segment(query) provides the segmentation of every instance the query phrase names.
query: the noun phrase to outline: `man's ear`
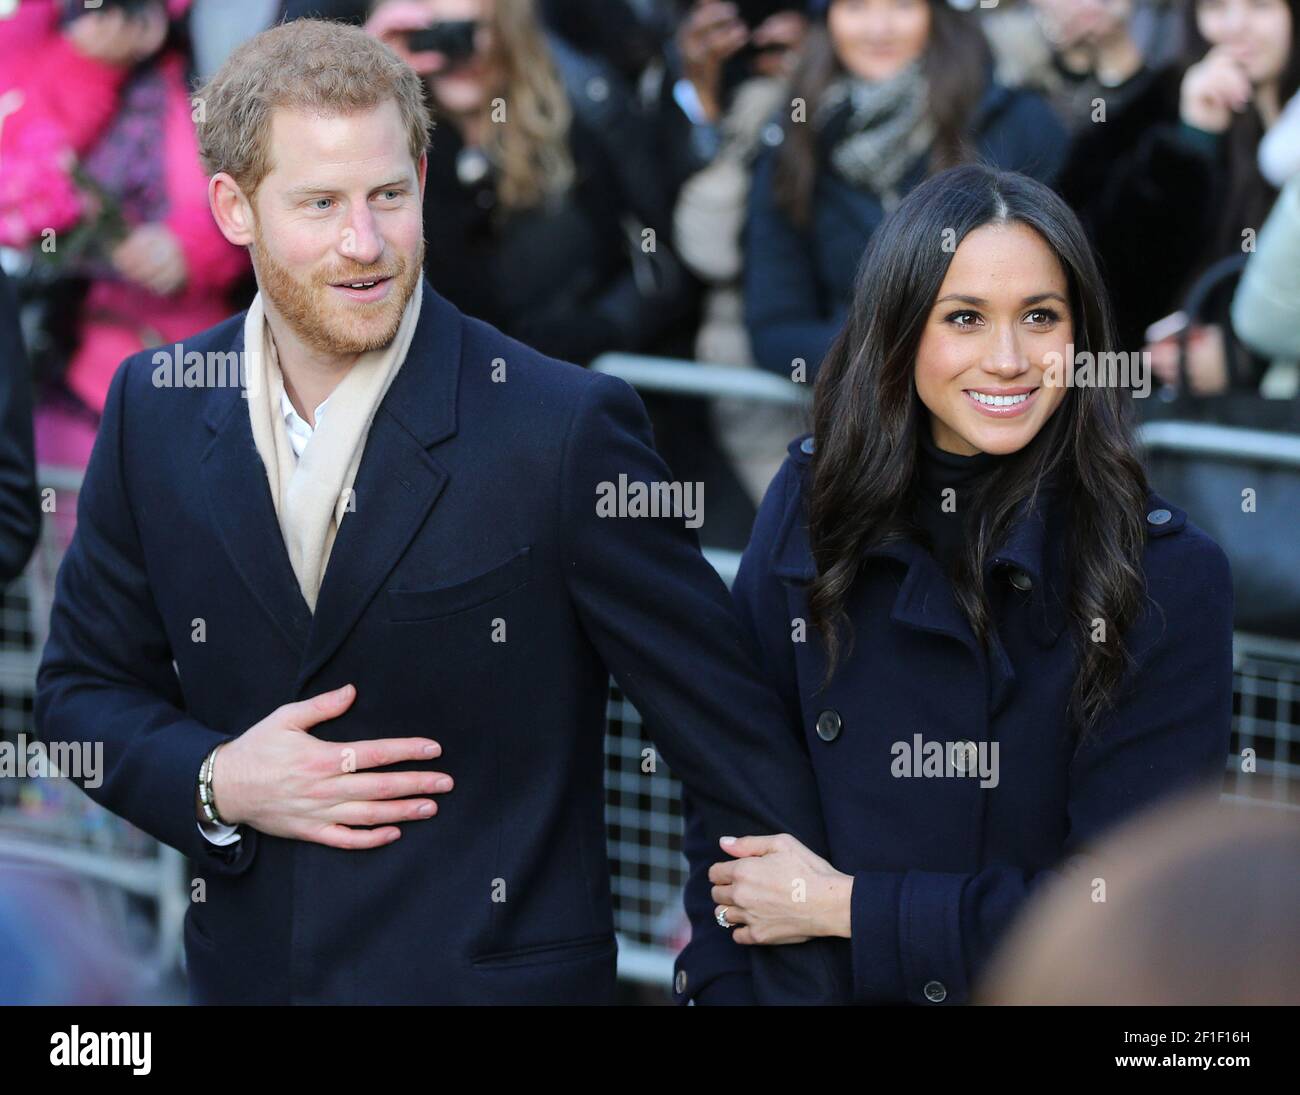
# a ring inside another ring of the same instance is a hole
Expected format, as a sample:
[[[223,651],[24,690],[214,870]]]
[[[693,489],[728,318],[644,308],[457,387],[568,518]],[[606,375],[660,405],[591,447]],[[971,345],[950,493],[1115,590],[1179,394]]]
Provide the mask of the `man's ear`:
[[[427,171],[428,156],[426,150],[421,156],[417,170],[421,200],[422,204],[424,199]]]
[[[250,202],[232,176],[224,172],[219,172],[210,178],[208,191],[209,203],[215,222],[227,240],[237,246],[250,246],[254,240],[253,213]]]

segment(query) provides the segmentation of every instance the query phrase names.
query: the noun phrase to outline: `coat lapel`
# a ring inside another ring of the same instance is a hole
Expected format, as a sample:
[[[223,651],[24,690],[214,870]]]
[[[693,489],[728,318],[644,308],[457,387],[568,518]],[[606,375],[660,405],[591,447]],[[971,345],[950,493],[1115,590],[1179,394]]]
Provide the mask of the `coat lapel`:
[[[866,555],[896,561],[906,569],[890,617],[896,624],[949,637],[965,644],[988,677],[990,713],[995,714],[1011,700],[1016,680],[1015,670],[995,630],[987,652],[981,649],[946,579],[926,551],[911,540],[901,539],[873,546]],[[1022,571],[1032,579],[1027,608],[1030,631],[1044,649],[1054,645],[1067,623],[1067,612],[1062,598],[1063,578],[1059,549],[1046,529],[1055,494],[1050,486],[1042,490],[1037,507],[1023,502],[1012,522],[1005,544],[987,562],[985,580],[992,597],[996,582],[1007,580],[1002,568]],[[771,563],[774,574],[791,583],[806,583],[816,577],[800,495],[795,494],[789,502],[772,549]],[[796,451],[797,441],[790,450],[802,463],[807,459]]]
[[[216,435],[201,459],[200,476],[213,524],[240,578],[295,651],[304,650],[311,616],[292,569],[278,523],[266,473],[254,443],[247,404],[240,388],[213,388],[206,403],[205,420]],[[237,354],[243,351],[243,326],[240,322],[231,350]]]
[[[299,676],[300,685],[316,673],[339,648],[370,601],[375,596],[432,511],[448,480],[448,474],[426,449],[456,434],[456,399],[461,357],[461,315],[425,282],[420,318],[407,355],[378,409],[365,444],[354,487],[354,509],[343,517],[325,570]]]

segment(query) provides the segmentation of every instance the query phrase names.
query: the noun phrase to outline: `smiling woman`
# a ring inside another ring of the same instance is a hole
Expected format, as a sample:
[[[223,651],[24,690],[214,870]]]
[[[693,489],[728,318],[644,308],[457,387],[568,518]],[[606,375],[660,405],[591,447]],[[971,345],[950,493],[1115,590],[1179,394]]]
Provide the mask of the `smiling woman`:
[[[1057,353],[1063,360],[1073,334],[1065,271],[1041,235],[1022,223],[992,223],[971,231],[954,255],[917,350],[916,381],[919,397],[932,412],[931,427],[937,443],[946,450],[968,456],[981,451],[1003,453],[1023,449],[1058,407],[1066,389],[1057,385],[1044,385],[1045,370]],[[991,299],[973,293],[985,287]]]
[[[858,1002],[964,1003],[992,947],[1032,891],[1082,845],[1137,809],[1190,782],[1214,778],[1227,754],[1231,701],[1231,590],[1226,557],[1179,509],[1150,492],[1129,428],[1129,392],[1114,386],[1064,387],[1048,369],[1073,352],[1106,353],[1113,345],[1109,302],[1078,219],[1050,189],[1023,175],[970,165],[938,174],[914,189],[874,235],[862,263],[847,320],[822,367],[815,394],[814,436],[799,440],[765,498],[732,592],[762,659],[812,757],[833,855],[823,860],[787,834],[753,835],[710,847],[686,809],[693,941],[679,961],[702,1003],[746,1000],[744,944],[783,944],[825,935],[849,938]],[[895,761],[909,750],[951,759],[911,780]]]

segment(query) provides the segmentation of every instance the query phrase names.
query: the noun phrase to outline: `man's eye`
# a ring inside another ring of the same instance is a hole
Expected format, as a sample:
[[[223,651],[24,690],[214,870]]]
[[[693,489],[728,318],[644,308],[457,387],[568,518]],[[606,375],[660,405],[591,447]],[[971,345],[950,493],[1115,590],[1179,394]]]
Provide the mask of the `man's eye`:
[[[323,211],[329,208],[330,204],[332,203],[332,199],[328,198],[319,198],[311,201],[311,207],[318,210]]]
[[[967,328],[975,326],[980,317],[976,312],[967,310],[950,313],[946,318],[946,321],[960,328]]]
[[[401,196],[403,192],[399,190],[387,190],[380,193],[386,200],[395,200]]]

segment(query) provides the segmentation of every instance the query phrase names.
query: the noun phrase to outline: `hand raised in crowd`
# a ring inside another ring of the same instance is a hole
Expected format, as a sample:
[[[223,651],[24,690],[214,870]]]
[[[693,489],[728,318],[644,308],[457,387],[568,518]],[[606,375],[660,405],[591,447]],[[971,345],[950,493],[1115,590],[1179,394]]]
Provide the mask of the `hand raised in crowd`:
[[[759,51],[754,58],[754,69],[763,76],[778,77],[788,75],[808,30],[808,19],[799,11],[782,11],[770,16],[754,30],[749,41]]]
[[[184,254],[178,239],[165,225],[155,223],[138,226],[113,251],[111,257],[113,264],[122,276],[162,296],[173,295],[184,286],[188,273]]]
[[[215,759],[212,786],[218,812],[228,824],[247,824],[262,833],[353,850],[381,847],[401,836],[395,822],[420,820],[435,815],[438,806],[432,799],[404,797],[449,791],[453,784],[451,777],[435,771],[376,772],[364,770],[410,761],[427,761],[441,754],[441,747],[431,739],[406,737],[341,743],[322,742],[312,736],[310,728],[345,713],[356,697],[356,687],[350,686],[280,707],[241,735],[218,749]],[[196,802],[196,816],[203,817]]]
[[[408,32],[426,29],[430,24],[430,15],[427,6],[419,0],[390,0],[374,10],[364,27],[365,31],[385,44],[420,76],[435,74],[446,67],[447,59],[444,54],[434,51],[411,51],[407,45]]]
[[[1193,394],[1204,396],[1217,394],[1225,390],[1228,384],[1227,356],[1223,330],[1219,325],[1195,326],[1189,333],[1186,365],[1189,386]],[[1177,337],[1170,337],[1148,345],[1146,349],[1151,355],[1152,370],[1163,384],[1176,389],[1180,383]]]
[[[132,67],[156,53],[166,38],[168,23],[165,11],[160,2],[130,13],[118,7],[100,11],[89,11],[72,21],[63,31],[65,37],[84,55],[114,66]]]
[[[721,83],[723,64],[750,40],[749,27],[739,18],[736,6],[723,0],[700,0],[686,15],[678,31],[677,43],[683,66],[683,74],[694,87],[702,108],[710,121],[716,121],[721,112]]]
[[[1220,46],[1210,50],[1202,60],[1189,68],[1181,81],[1180,116],[1185,123],[1210,133],[1222,133],[1229,127],[1235,114],[1244,110],[1254,97],[1254,89],[1243,65],[1226,47]]]

